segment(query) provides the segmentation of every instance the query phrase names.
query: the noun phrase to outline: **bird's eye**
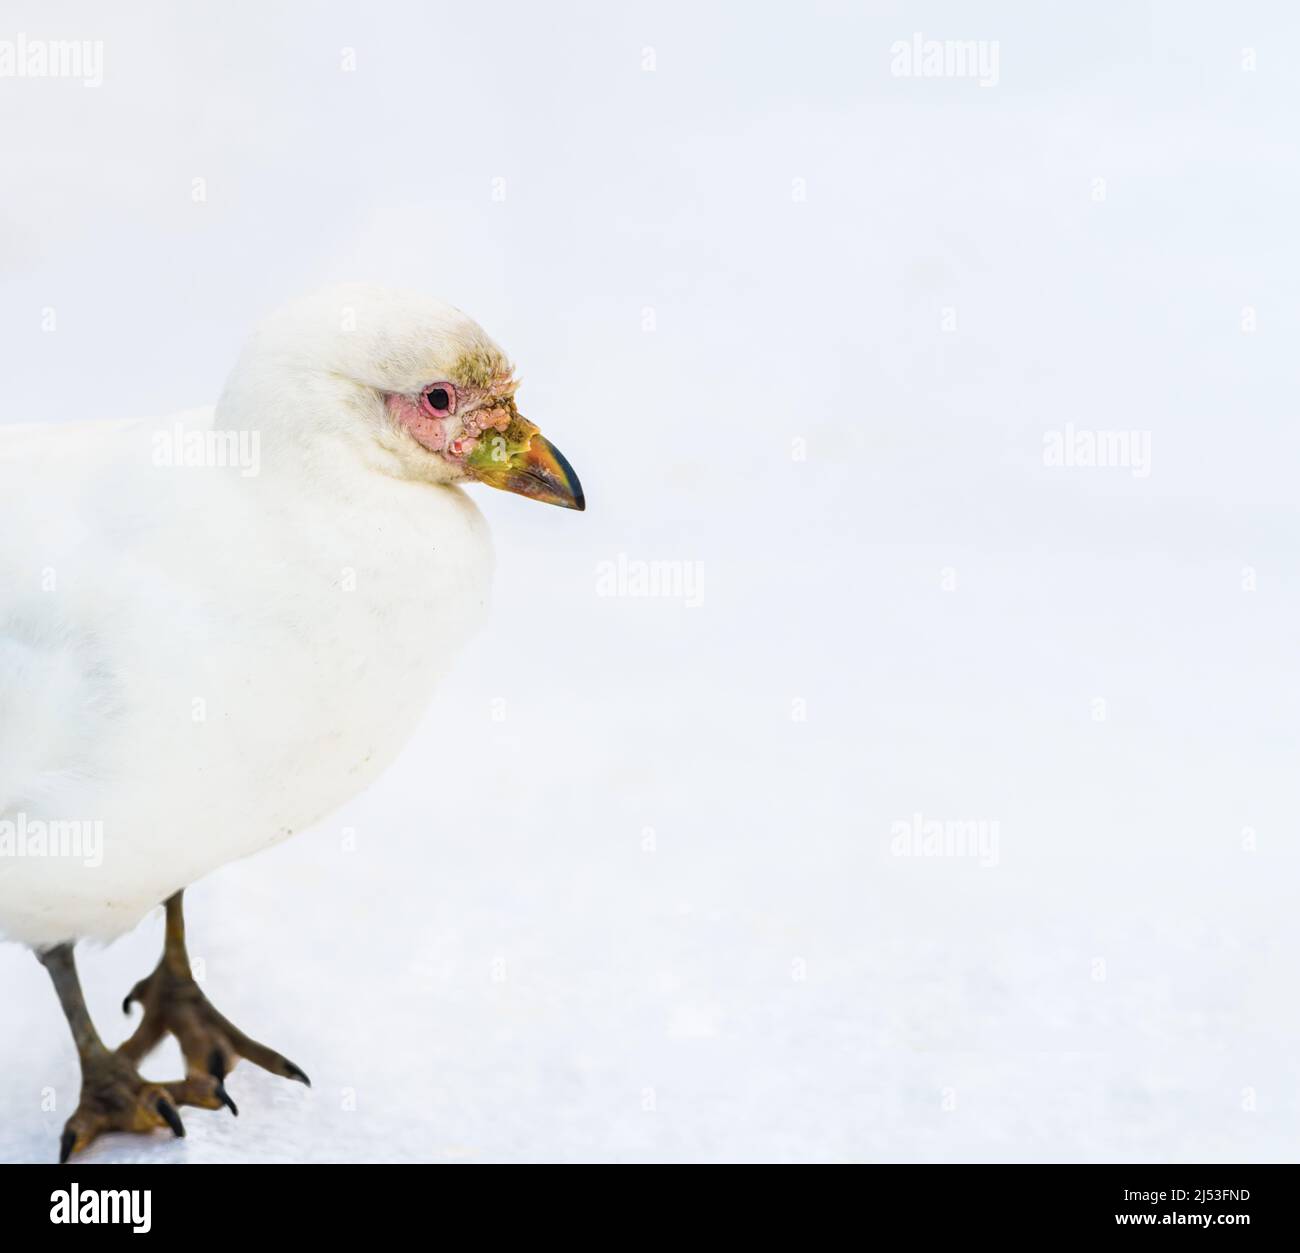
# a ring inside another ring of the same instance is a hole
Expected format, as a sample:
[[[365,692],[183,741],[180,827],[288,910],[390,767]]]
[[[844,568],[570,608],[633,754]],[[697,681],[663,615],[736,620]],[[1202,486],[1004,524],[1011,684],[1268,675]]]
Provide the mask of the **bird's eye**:
[[[456,400],[455,388],[449,383],[437,385],[424,394],[426,402],[433,413],[440,416],[447,415],[454,411]]]

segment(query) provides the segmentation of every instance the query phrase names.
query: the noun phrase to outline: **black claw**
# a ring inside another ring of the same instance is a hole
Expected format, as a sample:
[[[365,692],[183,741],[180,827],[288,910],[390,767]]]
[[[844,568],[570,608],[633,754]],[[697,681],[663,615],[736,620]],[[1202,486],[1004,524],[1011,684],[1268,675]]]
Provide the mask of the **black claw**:
[[[186,1134],[183,1124],[178,1113],[172,1104],[165,1098],[160,1097],[156,1104],[157,1111],[171,1129],[177,1138],[184,1138]]]
[[[125,1016],[130,1014],[133,998],[132,994],[128,994],[122,1004],[122,1010]]]
[[[284,1064],[286,1072],[286,1076],[302,1083],[309,1088],[312,1086],[309,1077],[300,1068],[290,1061],[284,1058]]]
[[[221,1048],[213,1047],[208,1060],[209,1073],[220,1082],[226,1077],[227,1071]]]
[[[67,1162],[72,1153],[75,1144],[76,1138],[75,1132],[71,1130],[65,1130],[62,1135],[61,1139],[59,1161],[61,1165]]]
[[[239,1112],[237,1106],[230,1097],[222,1082],[219,1078],[216,1087],[216,1094],[223,1105],[231,1111],[232,1115],[238,1117]]]

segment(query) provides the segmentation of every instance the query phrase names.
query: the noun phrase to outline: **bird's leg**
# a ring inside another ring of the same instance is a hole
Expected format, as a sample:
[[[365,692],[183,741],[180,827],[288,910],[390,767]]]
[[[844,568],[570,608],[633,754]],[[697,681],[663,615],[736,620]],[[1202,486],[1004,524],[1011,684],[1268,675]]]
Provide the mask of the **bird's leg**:
[[[224,1079],[241,1057],[275,1074],[310,1085],[310,1080],[299,1067],[273,1050],[247,1037],[212,1006],[193,978],[185,940],[182,891],[166,901],[166,937],[162,956],[154,972],[135,985],[122,1004],[125,1013],[136,1000],[144,1007],[144,1017],[134,1033],[117,1051],[134,1064],[148,1054],[165,1034],[172,1034],[179,1044],[187,1066],[187,1102],[214,1108],[221,1103],[238,1113],[225,1089]]]
[[[167,1125],[177,1137],[185,1135],[170,1087],[143,1079],[130,1059],[106,1049],[88,1013],[76,968],[72,944],[63,944],[36,954],[50,974],[78,1050],[82,1075],[79,1106],[65,1125],[60,1148],[61,1163],[106,1131],[149,1132]]]

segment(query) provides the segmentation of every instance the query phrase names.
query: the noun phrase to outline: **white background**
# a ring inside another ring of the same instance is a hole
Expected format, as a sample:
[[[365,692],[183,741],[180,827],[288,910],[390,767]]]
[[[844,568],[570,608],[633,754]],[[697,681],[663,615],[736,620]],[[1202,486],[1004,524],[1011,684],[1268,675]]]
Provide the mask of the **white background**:
[[[215,399],[242,337],[263,310],[325,281],[360,277],[423,290],[466,308],[520,364],[522,406],[573,460],[588,492],[585,516],[481,491],[500,554],[494,613],[399,765],[342,813],[273,853],[227,868],[191,892],[190,943],[217,1005],[312,1073],[311,1093],[243,1066],[230,1081],[242,1118],[189,1110],[187,1141],[106,1139],[89,1156],[181,1160],[1294,1160],[1298,1119],[1296,517],[1298,20],[1287,4],[632,4],[135,4],[128,10],[2,0],[0,37],[103,39],[104,85],[1,78],[0,421],[162,414]],[[26,950],[0,948],[0,1158],[49,1160],[76,1095],[76,1059],[46,977]],[[81,963],[93,1009],[110,1043],[126,1035],[119,998],[157,959],[157,920]],[[890,47],[913,36],[998,40],[999,82],[893,76]],[[999,863],[891,855],[891,826],[914,815],[998,822]],[[1149,432],[1152,470],[1046,467],[1042,437],[1065,427]],[[598,596],[598,567],[619,559],[702,563],[704,600]],[[145,1071],[174,1076],[179,1055],[162,1050]],[[488,665],[499,650],[522,659],[514,674]]]

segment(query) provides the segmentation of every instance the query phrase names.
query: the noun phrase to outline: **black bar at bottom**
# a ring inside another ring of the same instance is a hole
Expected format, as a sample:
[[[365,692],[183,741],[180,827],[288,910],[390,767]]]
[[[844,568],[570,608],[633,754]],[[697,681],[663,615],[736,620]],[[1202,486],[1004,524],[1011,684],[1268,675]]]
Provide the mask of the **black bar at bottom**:
[[[839,1165],[757,1185],[731,1168],[651,1183],[633,1173],[606,1174],[595,1193],[583,1179],[565,1180],[507,1167],[508,1175],[480,1170],[451,1179],[447,1165],[139,1166],[0,1167],[0,1229],[9,1248],[28,1248],[18,1240],[74,1231],[94,1240],[105,1234],[160,1235],[172,1241],[194,1236],[257,1241],[271,1235],[342,1240],[408,1231],[435,1242],[444,1223],[452,1240],[500,1239],[512,1229],[536,1240],[587,1236],[605,1241],[663,1226],[665,1238],[681,1239],[715,1224],[733,1234],[754,1222],[770,1238],[773,1222],[817,1240],[834,1205],[864,1238],[901,1226],[915,1234],[987,1238],[1021,1230],[1089,1235],[1131,1228],[1221,1231],[1234,1225],[1278,1234],[1291,1230],[1295,1165]]]

